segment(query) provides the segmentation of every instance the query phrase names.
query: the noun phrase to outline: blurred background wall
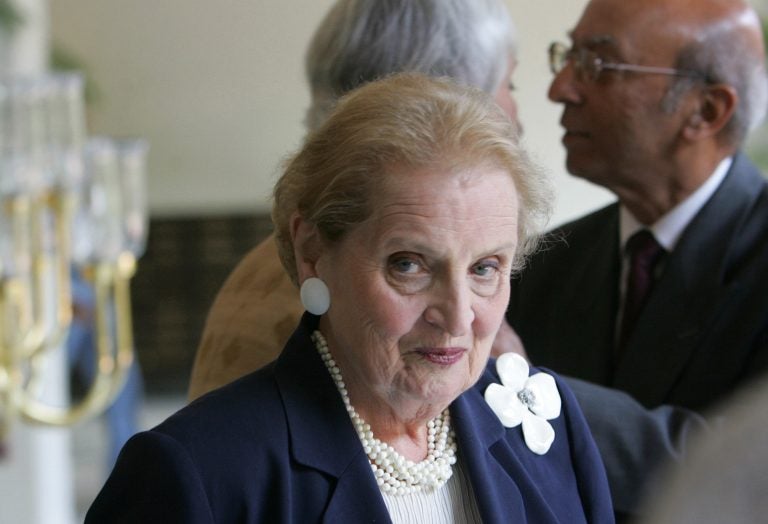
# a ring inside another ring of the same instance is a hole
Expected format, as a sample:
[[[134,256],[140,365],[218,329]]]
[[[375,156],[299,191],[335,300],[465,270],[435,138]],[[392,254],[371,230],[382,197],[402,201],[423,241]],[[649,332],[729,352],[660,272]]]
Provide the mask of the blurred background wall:
[[[150,161],[150,199],[154,216],[177,216],[268,210],[268,195],[281,159],[298,145],[303,134],[302,119],[310,97],[304,81],[303,58],[310,37],[332,0],[220,0],[213,2],[198,0],[82,0],[51,2],[52,42],[84,65],[98,91],[92,99],[89,124],[95,133],[142,134],[153,144]],[[559,108],[545,98],[550,75],[547,68],[546,49],[551,40],[564,38],[586,2],[582,0],[507,0],[520,34],[520,65],[515,78],[528,147],[555,177],[559,194],[555,223],[595,207],[609,198],[601,190],[565,175],[560,143]]]

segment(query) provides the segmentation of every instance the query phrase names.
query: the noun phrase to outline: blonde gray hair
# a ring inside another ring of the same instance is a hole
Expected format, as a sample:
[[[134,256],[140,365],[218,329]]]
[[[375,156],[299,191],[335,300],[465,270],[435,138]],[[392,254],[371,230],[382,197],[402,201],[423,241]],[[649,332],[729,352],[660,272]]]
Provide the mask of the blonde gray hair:
[[[343,238],[346,232],[369,217],[373,209],[375,195],[383,177],[394,170],[411,172],[424,168],[453,170],[488,167],[505,170],[513,180],[518,196],[518,247],[515,268],[520,269],[525,257],[535,249],[538,234],[550,215],[550,191],[544,175],[529,159],[517,141],[515,126],[489,96],[478,89],[459,85],[446,78],[431,78],[421,74],[407,73],[392,76],[363,86],[343,98],[324,124],[308,136],[302,149],[288,161],[283,175],[275,186],[272,214],[281,261],[292,280],[297,284],[297,271],[290,231],[291,216],[296,212],[316,226],[323,241],[333,243]]]

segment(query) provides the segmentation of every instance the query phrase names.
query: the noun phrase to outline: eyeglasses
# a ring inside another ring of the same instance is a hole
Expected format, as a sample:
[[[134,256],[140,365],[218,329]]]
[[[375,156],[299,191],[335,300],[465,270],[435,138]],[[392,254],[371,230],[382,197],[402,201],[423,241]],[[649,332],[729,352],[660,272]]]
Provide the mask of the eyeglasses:
[[[548,51],[550,68],[553,74],[559,74],[566,66],[569,61],[573,64],[577,77],[581,80],[596,81],[603,71],[626,71],[639,73],[668,75],[695,78],[706,81],[706,76],[702,73],[694,71],[671,68],[607,62],[600,58],[597,53],[586,48],[573,49],[560,42],[553,42],[549,47]]]

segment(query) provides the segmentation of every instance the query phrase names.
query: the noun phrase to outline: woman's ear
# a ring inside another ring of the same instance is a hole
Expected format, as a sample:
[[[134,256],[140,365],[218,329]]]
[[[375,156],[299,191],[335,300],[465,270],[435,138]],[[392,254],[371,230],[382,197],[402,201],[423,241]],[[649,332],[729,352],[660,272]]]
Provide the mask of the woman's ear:
[[[700,94],[696,106],[689,116],[684,131],[686,137],[692,140],[717,136],[732,118],[738,103],[738,95],[733,87],[723,84],[705,85]]]
[[[302,217],[298,212],[295,212],[290,219],[290,230],[296,263],[298,282],[300,284],[310,277],[317,277],[316,265],[322,253],[322,242],[316,226]]]

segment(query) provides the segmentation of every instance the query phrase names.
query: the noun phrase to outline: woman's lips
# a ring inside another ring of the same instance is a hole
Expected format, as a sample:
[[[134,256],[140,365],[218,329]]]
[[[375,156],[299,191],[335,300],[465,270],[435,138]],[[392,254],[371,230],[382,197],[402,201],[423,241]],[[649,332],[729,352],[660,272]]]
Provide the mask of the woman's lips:
[[[451,365],[459,361],[467,351],[463,348],[451,348],[420,348],[415,351],[424,358],[424,359],[432,363],[444,365]]]

